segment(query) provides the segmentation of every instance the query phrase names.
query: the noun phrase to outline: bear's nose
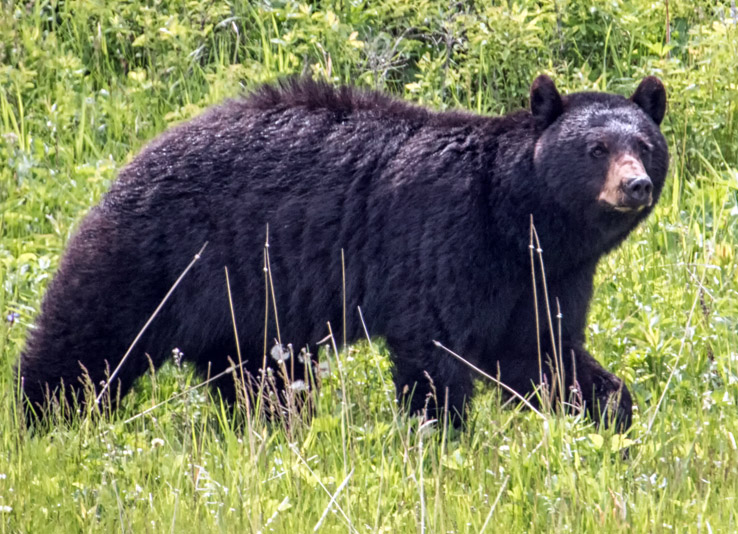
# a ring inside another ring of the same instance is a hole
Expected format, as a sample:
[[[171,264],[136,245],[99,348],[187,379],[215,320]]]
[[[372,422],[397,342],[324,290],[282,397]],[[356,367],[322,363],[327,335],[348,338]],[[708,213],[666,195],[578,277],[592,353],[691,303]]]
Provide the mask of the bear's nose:
[[[648,176],[638,176],[626,179],[623,184],[623,190],[628,201],[633,207],[648,206],[652,203],[652,198],[653,186],[652,182]]]

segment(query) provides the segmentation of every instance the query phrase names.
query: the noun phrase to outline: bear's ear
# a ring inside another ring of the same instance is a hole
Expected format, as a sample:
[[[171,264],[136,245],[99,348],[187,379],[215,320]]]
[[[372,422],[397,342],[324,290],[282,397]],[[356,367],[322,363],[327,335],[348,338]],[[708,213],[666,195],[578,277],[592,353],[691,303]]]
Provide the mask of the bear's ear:
[[[553,123],[563,112],[563,105],[561,97],[552,79],[545,75],[539,75],[534,81],[531,87],[530,96],[530,102],[531,112],[537,125],[541,130],[545,129]]]
[[[635,92],[631,97],[630,100],[640,107],[644,112],[652,118],[654,122],[659,126],[662,121],[665,113],[666,105],[666,91],[661,81],[657,78],[653,76],[648,76],[642,80]]]

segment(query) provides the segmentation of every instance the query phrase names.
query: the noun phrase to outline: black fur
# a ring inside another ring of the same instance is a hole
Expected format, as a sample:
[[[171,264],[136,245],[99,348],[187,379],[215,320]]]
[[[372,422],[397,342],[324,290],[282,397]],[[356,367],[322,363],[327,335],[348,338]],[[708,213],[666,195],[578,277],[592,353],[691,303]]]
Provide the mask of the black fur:
[[[269,252],[282,340],[298,347],[313,345],[327,334],[326,321],[342,331],[342,249],[345,259],[348,340],[364,335],[356,309],[360,305],[370,334],[385,337],[391,349],[398,395],[412,390],[411,409],[421,410],[431,389],[425,373],[432,379],[441,404],[447,391],[449,408],[461,414],[472,393],[472,372],[431,343],[437,339],[524,394],[530,391],[539,374],[529,255],[530,215],[541,237],[551,299],[558,298],[563,312],[563,357],[570,386],[572,356],[585,403],[596,416],[607,398],[622,387],[618,416],[627,427],[631,409],[628,391],[583,349],[585,320],[596,264],[601,256],[619,244],[650,210],[628,215],[603,208],[596,200],[608,169],[589,157],[584,146],[593,135],[609,135],[625,148],[633,144],[632,131],[646,137],[654,148],[647,165],[657,200],[666,176],[668,153],[655,121],[635,104],[659,102],[658,88],[651,82],[633,102],[615,94],[583,93],[561,97],[547,77],[534,104],[539,118],[524,110],[494,119],[461,112],[437,113],[376,93],[304,80],[264,87],[247,98],[230,101],[158,137],[124,168],[109,192],[80,225],[47,292],[18,366],[29,402],[43,406],[46,385],[79,388],[80,362],[97,385],[114,366],[169,288],[205,240],[210,245],[123,366],[117,385],[122,395],[147,368],[147,353],[158,366],[177,346],[199,369],[212,375],[226,368],[236,352],[223,270],[228,266],[242,353],[250,375],[258,375],[263,359],[265,292],[263,249],[269,225]],[[552,353],[546,328],[541,328],[544,356]],[[271,306],[268,340],[277,337]],[[230,378],[220,386],[227,397],[234,396]]]

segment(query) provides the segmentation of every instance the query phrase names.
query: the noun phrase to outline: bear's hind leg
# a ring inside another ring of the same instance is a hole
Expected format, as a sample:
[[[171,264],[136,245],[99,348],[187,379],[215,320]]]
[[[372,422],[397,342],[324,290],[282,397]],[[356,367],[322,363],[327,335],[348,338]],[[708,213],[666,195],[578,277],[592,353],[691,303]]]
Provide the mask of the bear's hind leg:
[[[473,392],[473,383],[471,375],[466,367],[432,345],[427,344],[424,348],[429,356],[421,360],[412,358],[412,343],[388,340],[394,361],[393,375],[398,401],[412,415],[422,414],[428,419],[435,419],[443,423],[446,419],[458,428],[463,423]]]

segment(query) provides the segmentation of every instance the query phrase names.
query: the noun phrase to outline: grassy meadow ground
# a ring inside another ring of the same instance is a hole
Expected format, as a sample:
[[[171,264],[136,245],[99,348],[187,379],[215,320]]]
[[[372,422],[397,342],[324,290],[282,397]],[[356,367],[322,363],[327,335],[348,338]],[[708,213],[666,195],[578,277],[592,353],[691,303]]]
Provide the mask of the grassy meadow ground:
[[[738,532],[738,33],[738,14],[728,1],[511,0],[506,2],[415,0],[327,0],[313,5],[289,1],[12,1],[0,2],[0,457],[0,532],[475,532]],[[226,412],[207,388],[189,389],[201,379],[172,364],[155,377],[145,376],[117,412],[104,419],[55,425],[47,434],[29,434],[16,413],[12,368],[70,232],[109,186],[119,168],[160,131],[214,103],[283,74],[298,73],[382,89],[439,109],[459,107],[486,113],[502,113],[525,105],[530,82],[541,71],[553,76],[561,90],[607,90],[629,94],[645,74],[660,75],[669,92],[669,111],[663,126],[673,156],[668,184],[654,215],[600,265],[587,333],[590,352],[629,384],[638,405],[632,430],[625,436],[599,429],[583,417],[532,413],[504,403],[496,389],[482,385],[464,432],[431,428],[396,413],[387,356],[379,340],[322,356],[330,364],[312,421],[284,426]]]

